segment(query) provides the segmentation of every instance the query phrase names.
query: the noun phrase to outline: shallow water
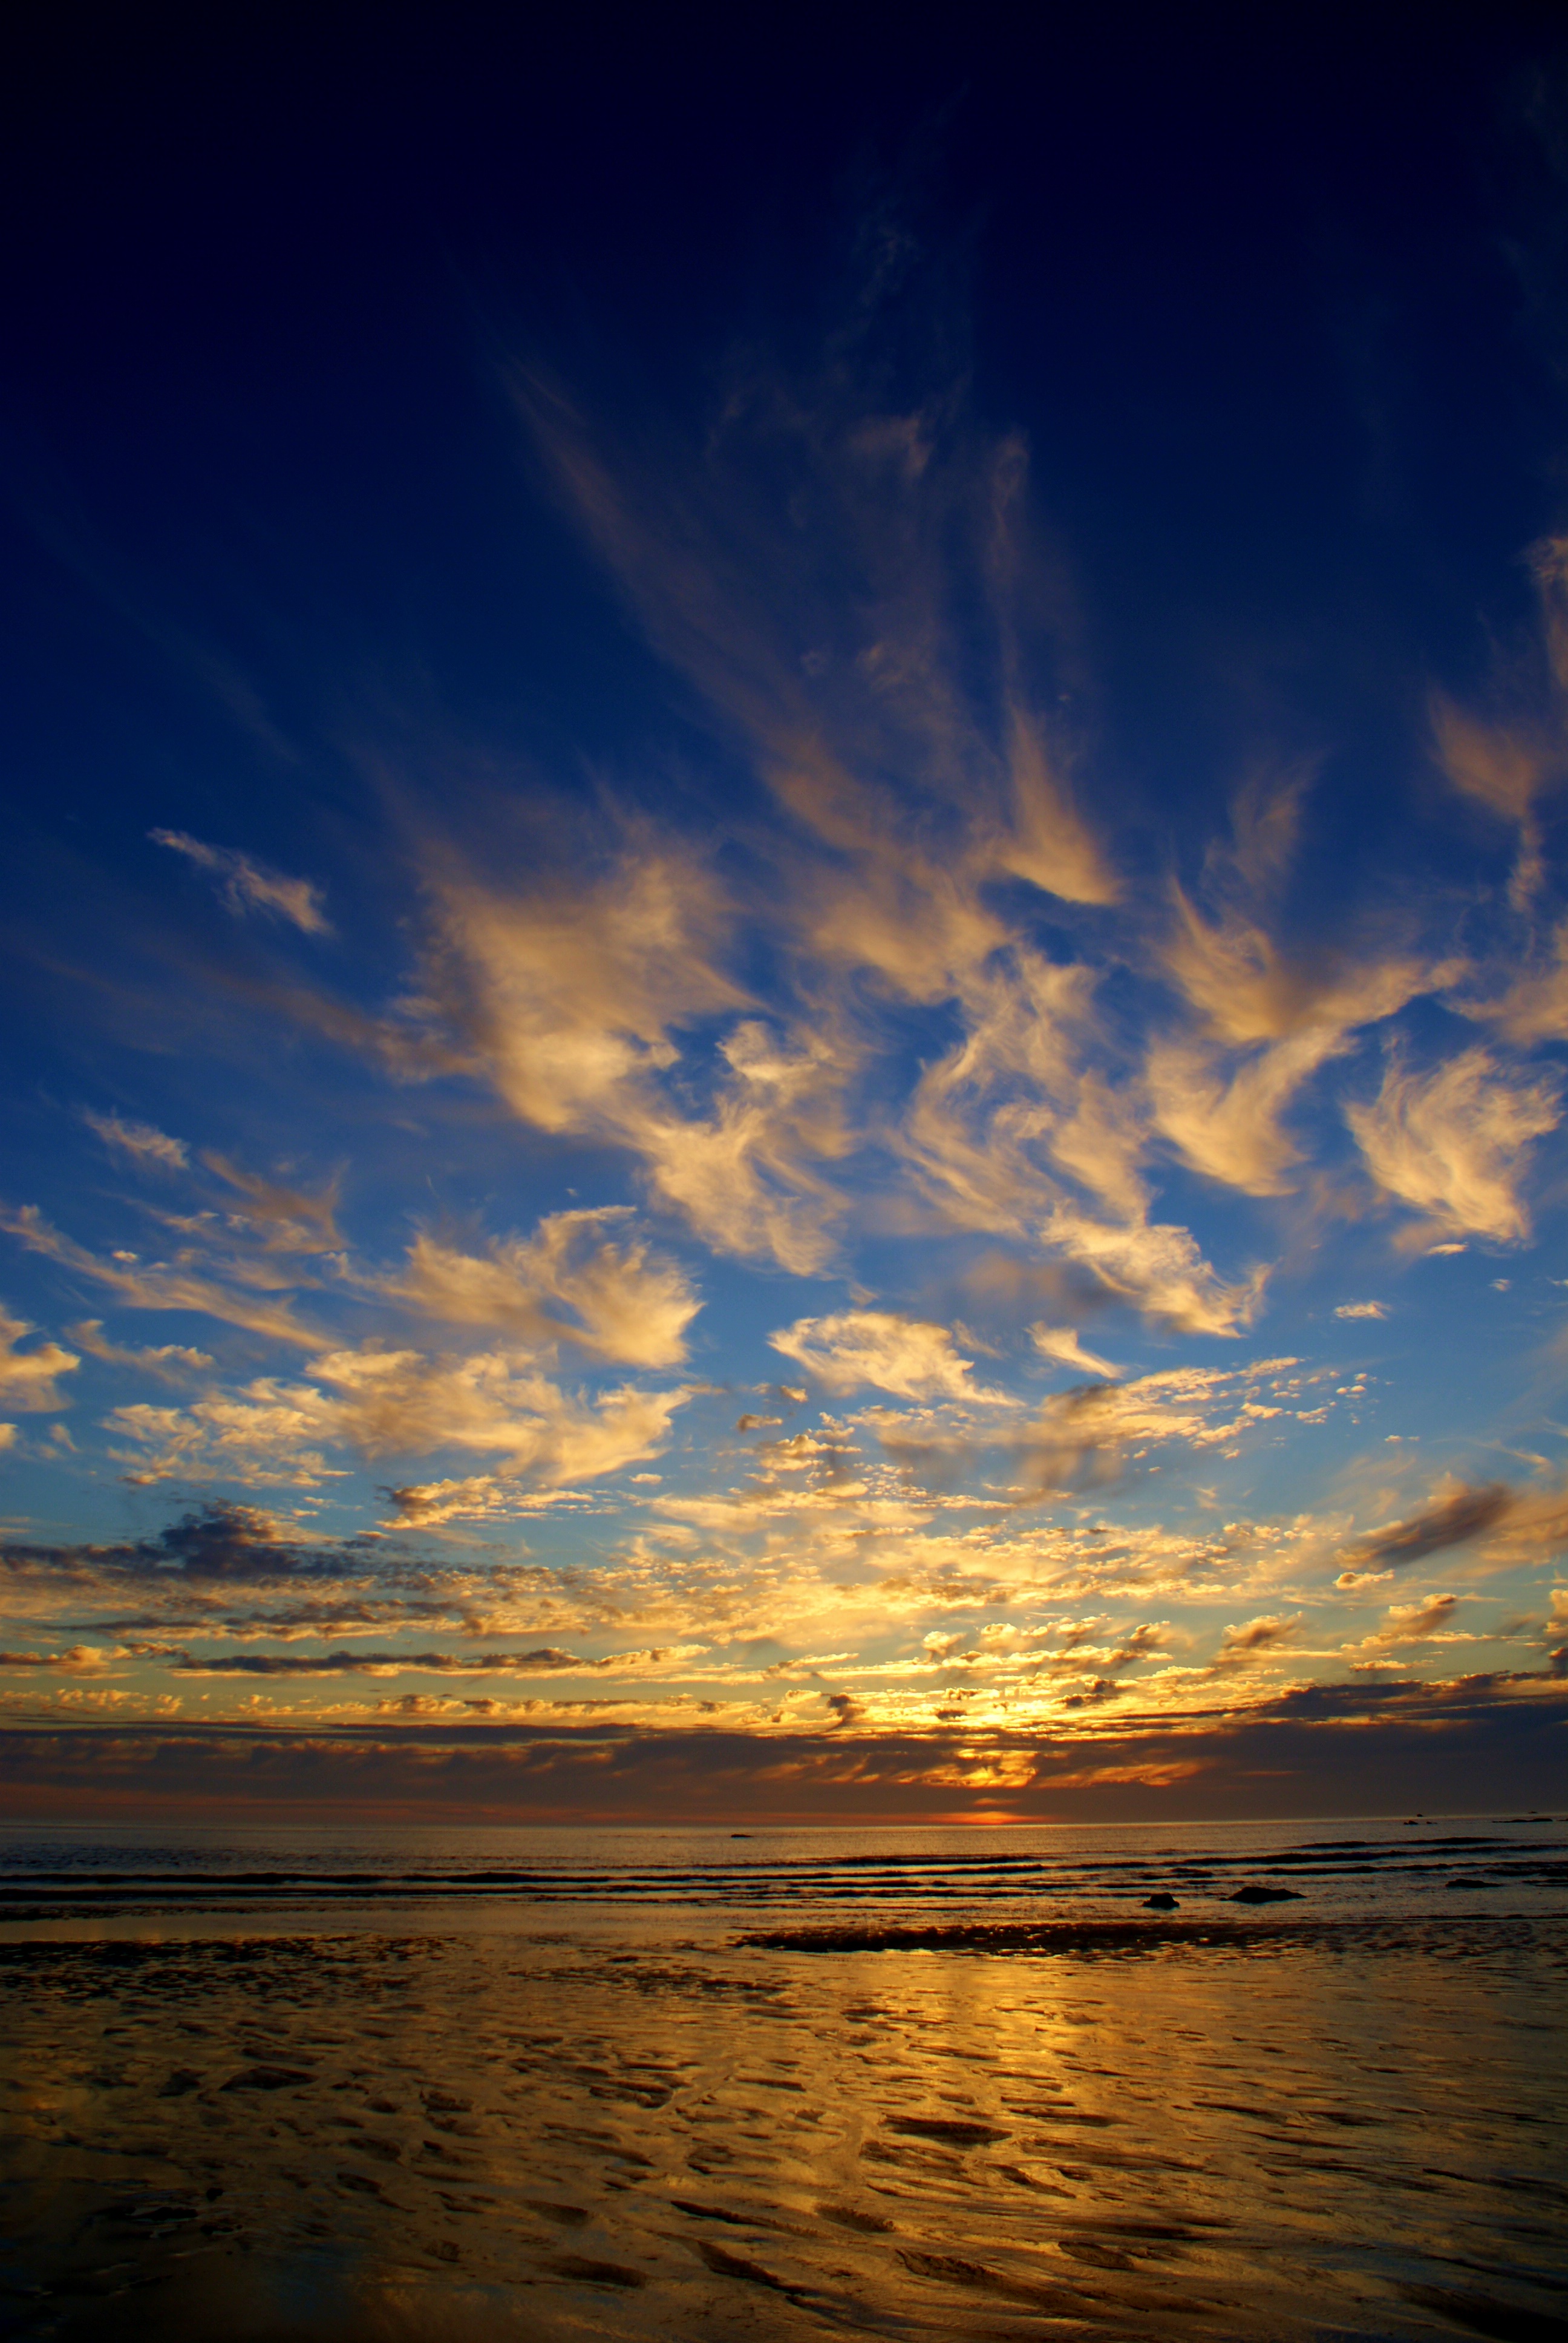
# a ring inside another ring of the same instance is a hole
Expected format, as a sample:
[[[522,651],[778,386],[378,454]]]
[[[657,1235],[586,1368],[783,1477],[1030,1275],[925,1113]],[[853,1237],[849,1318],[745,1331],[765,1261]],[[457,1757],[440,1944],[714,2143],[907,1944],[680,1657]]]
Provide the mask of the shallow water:
[[[575,1927],[642,1930],[653,1915],[678,1916],[685,1929],[716,1935],[786,1921],[882,1926],[983,1920],[999,1924],[1128,1920],[1151,1893],[1173,1894],[1187,1918],[1225,1916],[1239,1893],[1269,1890],[1312,1917],[1349,1920],[1498,1913],[1544,1916],[1568,1911],[1568,1818],[1512,1816],[1458,1820],[1102,1828],[1044,1825],[942,1828],[575,1830],[497,1825],[461,1829],[404,1826],[346,1831],[323,1827],[17,1829],[0,1850],[0,1936],[81,1935],[211,1933],[216,1915],[248,1929],[369,1927],[399,1931],[528,1926],[541,1913]]]
[[[310,1933],[200,1914],[116,1913],[95,1941],[85,1915],[26,1920],[0,1948],[5,2077],[6,2316],[18,2337],[466,2341],[470,2338],[800,2337],[836,2328],[908,2338],[1568,2336],[1568,2192],[1561,2084],[1568,1922],[1544,1915],[1528,1881],[1487,1916],[1448,1891],[1384,1880],[1378,1908],[1236,1910],[1214,1899],[1143,1926],[1128,1884],[1108,1925],[1078,1906],[1068,1934],[1024,1943],[1019,1895],[921,1901],[906,1885],[857,1899],[731,1896],[711,1877],[699,1896],[486,1904],[487,1924],[420,1903],[421,1926],[395,1932],[317,1904]],[[297,1869],[181,1843],[176,1871]],[[807,1950],[918,1925],[938,1949]],[[608,1850],[578,1839],[557,1859],[616,1873]],[[1060,1927],[1060,1899],[1030,1897],[1030,1925]],[[1257,1834],[1237,1871],[1264,1875]],[[822,1834],[792,1854],[820,1866]],[[975,1949],[975,1914],[1000,1937]]]

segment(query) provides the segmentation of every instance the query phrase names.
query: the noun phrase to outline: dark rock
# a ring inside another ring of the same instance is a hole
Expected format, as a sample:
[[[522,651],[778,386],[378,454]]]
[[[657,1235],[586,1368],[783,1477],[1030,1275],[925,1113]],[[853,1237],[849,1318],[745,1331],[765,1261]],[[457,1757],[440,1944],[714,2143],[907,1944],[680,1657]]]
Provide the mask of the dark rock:
[[[646,2282],[644,2273],[626,2266],[573,2255],[562,2255],[552,2258],[548,2266],[555,2274],[581,2282],[628,2288],[641,2288]]]
[[[707,2241],[698,2244],[697,2250],[704,2263],[714,2274],[744,2280],[778,2291],[783,2291],[782,2281],[758,2264]]]
[[[820,2205],[816,2207],[819,2216],[830,2221],[839,2227],[867,2234],[882,2234],[891,2232],[895,2226],[893,2222],[880,2215],[848,2207]]]
[[[1568,2335],[1568,2321],[1556,2316],[1471,2290],[1402,2282],[1397,2290],[1407,2301],[1442,2316],[1472,2333],[1498,2339],[1498,2343],[1561,2343]]]
[[[1180,1908],[1178,1897],[1165,1892],[1159,1892],[1143,1899],[1143,1908],[1160,1911],[1172,1911]]]
[[[1290,1900],[1302,1900],[1299,1892],[1279,1887],[1270,1887],[1250,1884],[1234,1892],[1227,1900],[1243,1905],[1257,1906]]]
[[[274,2066],[257,2066],[242,2071],[232,2077],[222,2087],[225,2091],[245,2089],[275,2090],[310,2083],[314,2078],[308,2070]]]
[[[556,2200],[524,2199],[532,2210],[562,2226],[575,2227],[585,2226],[591,2217],[587,2208]]]
[[[889,2119],[888,2127],[901,2134],[931,2139],[960,2147],[978,2146],[1010,2137],[1009,2132],[981,2122],[949,2118],[897,2117]]]

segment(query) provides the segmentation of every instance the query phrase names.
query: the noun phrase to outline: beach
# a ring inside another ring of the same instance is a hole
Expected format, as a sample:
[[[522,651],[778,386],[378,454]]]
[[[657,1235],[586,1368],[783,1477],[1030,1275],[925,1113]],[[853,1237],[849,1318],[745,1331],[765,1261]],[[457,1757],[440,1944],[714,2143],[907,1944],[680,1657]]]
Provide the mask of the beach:
[[[240,1927],[197,1914],[35,1923],[0,1946],[6,2060],[7,2330],[24,2338],[327,2338],[795,2337],[833,2329],[894,2336],[1386,2337],[1462,2333],[1533,2339],[1568,2333],[1560,2054],[1568,1921],[1549,1912],[1435,1911],[1386,1880],[1380,1911],[1221,1906],[1106,1918],[967,1921],[942,1905],[912,1944],[909,1897],[862,1898],[852,1921],[804,1895],[762,1926],[722,1903],[490,1904],[461,1927],[420,1906],[401,1932],[326,1910],[268,1920],[252,1903]]]

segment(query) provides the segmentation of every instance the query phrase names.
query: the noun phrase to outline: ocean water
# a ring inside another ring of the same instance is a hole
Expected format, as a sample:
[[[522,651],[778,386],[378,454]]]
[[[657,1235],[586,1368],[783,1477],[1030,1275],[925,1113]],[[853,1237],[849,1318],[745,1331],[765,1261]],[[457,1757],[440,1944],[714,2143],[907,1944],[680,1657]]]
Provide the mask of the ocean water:
[[[29,2338],[168,2338],[189,2343],[551,2343],[568,2338],[976,2337],[1568,2338],[1567,1831],[1563,1818],[1095,1831],[1053,1827],[724,1831],[29,1829],[12,1833],[0,1865],[5,2332]]]

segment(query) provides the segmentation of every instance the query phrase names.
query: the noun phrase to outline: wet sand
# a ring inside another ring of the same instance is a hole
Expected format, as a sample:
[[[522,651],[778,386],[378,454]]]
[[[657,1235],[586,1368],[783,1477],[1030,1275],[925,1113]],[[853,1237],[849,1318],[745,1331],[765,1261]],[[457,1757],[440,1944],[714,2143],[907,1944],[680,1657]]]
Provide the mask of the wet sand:
[[[508,2338],[802,2337],[835,2328],[900,2337],[1401,2337],[1467,2332],[1538,2343],[1568,2334],[1568,2190],[1560,2074],[1568,1923],[1479,1920],[1327,1933],[1257,1920],[1207,1944],[1168,1932],[1055,1946],[854,1949],[673,1939],[628,1949],[590,1935],[359,1936],[0,1946],[5,2036],[6,2318],[21,2338],[177,2338],[177,2343],[508,2343]]]

